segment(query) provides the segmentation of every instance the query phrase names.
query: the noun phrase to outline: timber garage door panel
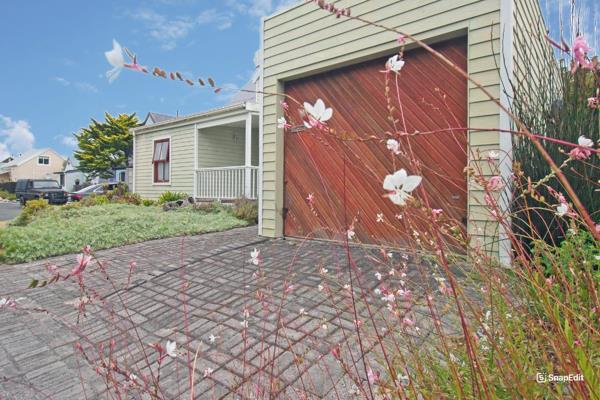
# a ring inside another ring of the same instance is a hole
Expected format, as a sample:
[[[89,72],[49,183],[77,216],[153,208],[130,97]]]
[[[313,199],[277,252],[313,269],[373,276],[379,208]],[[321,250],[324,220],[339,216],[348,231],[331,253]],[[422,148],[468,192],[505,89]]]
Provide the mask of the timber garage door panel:
[[[401,148],[407,155],[395,156],[386,148],[387,132],[396,132],[387,110],[385,74],[381,73],[388,57],[285,83],[286,93],[301,103],[306,101],[312,104],[319,98],[335,111],[328,125],[335,130],[334,136],[314,129],[300,131],[290,130],[285,133],[285,205],[285,236],[308,237],[340,240],[346,228],[354,219],[357,238],[363,242],[402,245],[413,230],[412,225],[422,226],[426,223],[422,214],[396,205],[384,196],[382,185],[385,176],[403,167],[412,175],[416,168],[410,166],[409,158],[417,159],[423,174],[423,184],[412,194],[419,200],[427,199],[431,207],[443,209],[445,215],[465,224],[467,215],[467,188],[463,170],[467,164],[467,81],[455,71],[419,48],[405,53],[406,63],[399,77],[391,75],[390,94],[396,107],[394,115],[399,121],[396,126],[399,131],[431,133],[417,136],[405,136],[400,139]],[[465,38],[439,44],[434,47],[464,70],[467,66],[467,48]],[[289,117],[297,123],[300,107],[290,100]],[[314,208],[306,201],[309,194],[314,194]],[[378,213],[384,214],[384,222],[377,222]],[[402,105],[402,113],[398,105],[398,94]]]

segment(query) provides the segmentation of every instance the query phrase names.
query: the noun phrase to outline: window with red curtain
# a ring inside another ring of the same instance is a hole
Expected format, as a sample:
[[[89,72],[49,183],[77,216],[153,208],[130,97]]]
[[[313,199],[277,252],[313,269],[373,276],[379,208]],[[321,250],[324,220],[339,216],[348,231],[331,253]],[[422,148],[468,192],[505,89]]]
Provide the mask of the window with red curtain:
[[[153,167],[154,165],[154,183],[165,183],[170,181],[170,139],[162,139],[154,142]]]

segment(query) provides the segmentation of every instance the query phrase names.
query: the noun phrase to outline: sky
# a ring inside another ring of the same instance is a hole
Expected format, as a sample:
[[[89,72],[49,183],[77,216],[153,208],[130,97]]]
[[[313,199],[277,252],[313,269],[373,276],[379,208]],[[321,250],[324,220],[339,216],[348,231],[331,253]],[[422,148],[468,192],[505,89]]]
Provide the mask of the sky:
[[[259,47],[260,18],[299,0],[112,0],[92,1],[70,0],[2,0],[0,17],[0,159],[36,148],[51,147],[68,157],[77,146],[72,134],[89,124],[91,118],[102,119],[104,114],[136,113],[141,120],[150,111],[175,115],[197,112],[226,104],[233,93],[250,79],[254,71],[253,55]],[[195,77],[212,76],[225,90],[217,96],[208,90],[156,79],[126,70],[111,84],[105,76],[110,67],[103,54],[111,49],[113,38],[137,54],[141,65],[179,71]],[[595,49],[599,45],[596,22],[600,0],[577,0],[576,12],[583,17],[578,22]],[[559,36],[559,22],[568,27],[570,0],[540,0],[553,37]],[[565,36],[569,39],[569,31],[566,27]]]

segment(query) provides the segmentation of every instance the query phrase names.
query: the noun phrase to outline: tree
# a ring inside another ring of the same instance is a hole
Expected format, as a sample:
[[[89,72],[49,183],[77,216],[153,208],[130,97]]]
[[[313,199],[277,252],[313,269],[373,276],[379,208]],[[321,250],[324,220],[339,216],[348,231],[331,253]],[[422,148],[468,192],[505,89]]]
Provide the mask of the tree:
[[[79,148],[74,154],[75,158],[80,161],[79,169],[85,173],[92,177],[110,178],[113,174],[114,168],[125,168],[128,164],[128,159],[132,153],[132,147],[133,137],[129,129],[138,126],[138,120],[135,113],[130,115],[124,114],[114,117],[106,113],[104,122],[99,122],[93,119],[90,125],[74,135],[77,139]]]

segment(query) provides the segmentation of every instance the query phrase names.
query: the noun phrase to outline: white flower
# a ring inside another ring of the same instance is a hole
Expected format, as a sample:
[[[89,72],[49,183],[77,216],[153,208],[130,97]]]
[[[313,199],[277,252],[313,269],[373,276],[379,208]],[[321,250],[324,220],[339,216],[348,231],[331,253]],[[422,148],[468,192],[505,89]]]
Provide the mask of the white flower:
[[[375,278],[376,277],[378,281],[381,281],[382,277],[382,274],[380,272],[376,272],[375,274]]]
[[[286,117],[280,117],[277,121],[277,127],[282,129],[287,127],[287,122],[285,118]]]
[[[326,324],[324,324],[326,323],[322,324],[321,328],[324,330],[327,330],[328,328]]]
[[[378,213],[376,217],[376,222],[378,222],[379,223],[384,221],[384,217],[383,213]]]
[[[587,147],[590,148],[594,146],[594,142],[590,139],[585,137],[586,136],[579,136],[578,141],[579,146],[583,147]]]
[[[375,288],[377,289],[374,289],[374,293],[377,295],[380,295],[381,294],[381,290],[379,288]]]
[[[351,288],[350,284],[345,284],[343,287],[344,289],[349,291]]]
[[[564,216],[568,213],[569,209],[569,206],[565,203],[561,203],[560,205],[556,207],[556,215],[560,216],[558,217],[562,217]]]
[[[384,189],[390,192],[388,196],[392,202],[398,205],[405,205],[408,198],[410,198],[410,193],[422,182],[422,177],[414,175],[408,176],[405,169],[401,169],[392,175],[387,175],[384,180],[383,185]]]
[[[496,151],[489,151],[488,154],[488,158],[493,159],[499,159],[499,153]]]
[[[328,274],[328,269],[324,268],[321,268],[320,273],[324,275]]]
[[[405,61],[401,59],[399,55],[397,54],[389,59],[386,64],[387,69],[394,72],[398,72],[402,69],[405,64]]]
[[[243,321],[240,321],[240,325],[244,328],[248,328],[248,321],[244,319]]]
[[[595,257],[594,255],[595,260],[600,261],[600,255],[596,255]]]
[[[214,371],[212,368],[206,368],[203,373],[203,377],[206,378],[210,376]]]
[[[260,263],[260,250],[258,250],[255,248],[251,253],[251,260],[250,260],[253,265],[258,266]]]
[[[121,45],[113,38],[113,49],[109,51],[105,52],[105,56],[108,61],[114,68],[106,72],[106,75],[109,80],[109,83],[111,83],[116,79],[117,79],[122,69],[124,68],[125,62],[124,56]]]
[[[399,154],[400,152],[400,146],[398,141],[394,139],[388,139],[386,145],[387,149],[389,150],[395,154]]]
[[[166,353],[169,356],[173,358],[177,358],[176,347],[177,346],[175,341],[172,342],[168,340],[165,347]]]
[[[323,291],[324,288],[323,285],[319,284],[318,287],[318,291]]]
[[[353,228],[354,227],[352,227],[347,230],[347,236],[348,240],[353,240],[354,236],[355,236],[355,232]]]
[[[305,315],[306,313],[306,312],[304,308],[300,308],[299,313],[301,315]]]
[[[213,344],[215,343],[217,338],[219,337],[214,335],[215,334],[210,334],[208,337],[209,343]]]
[[[310,123],[305,121],[305,127],[310,128],[323,123],[331,119],[333,112],[332,108],[326,108],[326,107],[322,99],[318,99],[313,106],[307,102],[304,103],[304,108],[311,119]]]

